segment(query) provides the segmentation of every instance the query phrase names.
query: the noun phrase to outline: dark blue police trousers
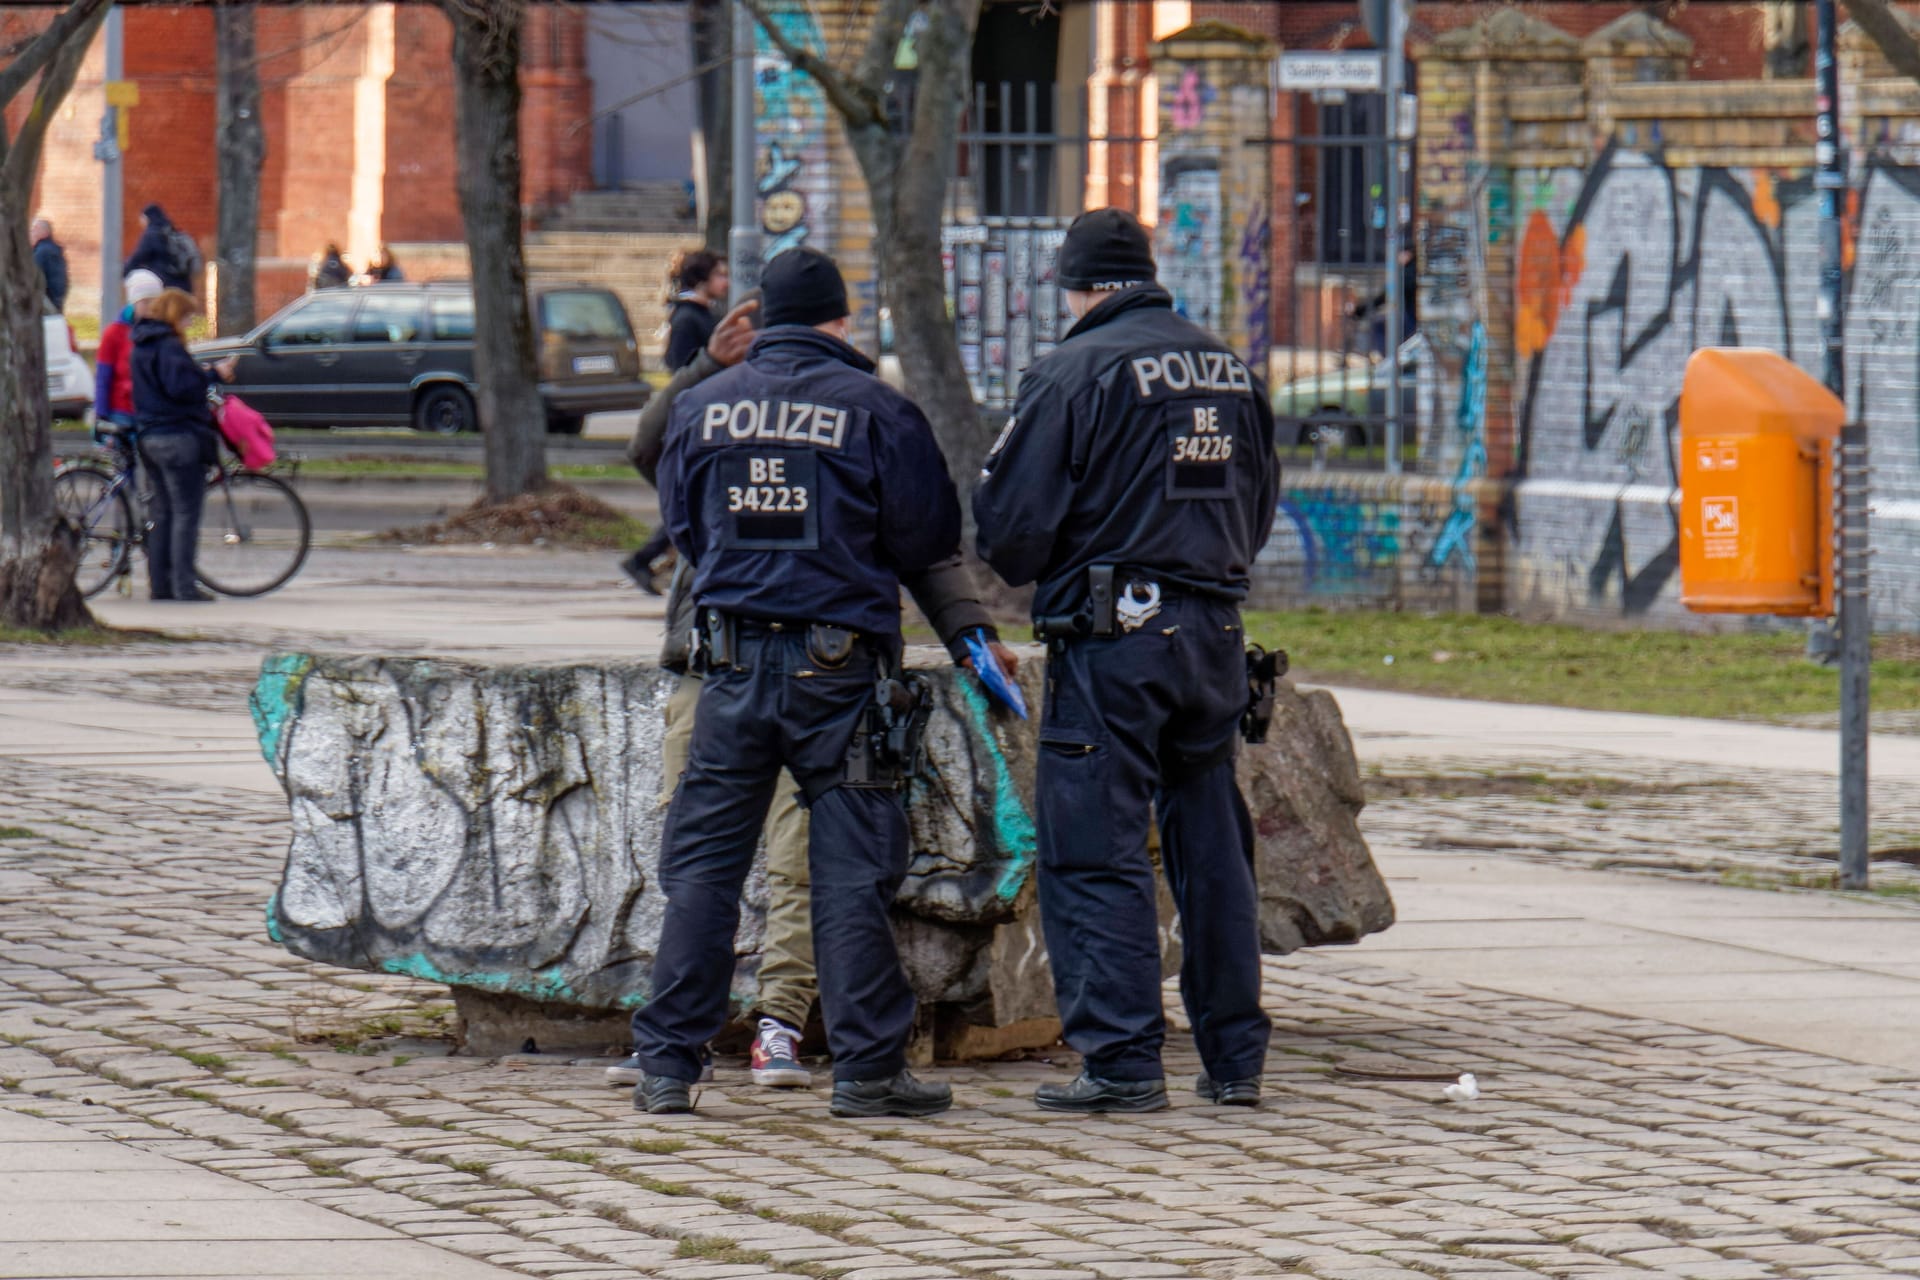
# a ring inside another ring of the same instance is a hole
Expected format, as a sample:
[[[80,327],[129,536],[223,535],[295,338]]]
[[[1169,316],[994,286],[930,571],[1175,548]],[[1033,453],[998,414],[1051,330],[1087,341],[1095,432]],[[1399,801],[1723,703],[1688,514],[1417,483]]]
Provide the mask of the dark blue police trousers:
[[[667,907],[648,1000],[632,1017],[634,1044],[645,1072],[692,1081],[701,1075],[700,1050],[727,1022],[740,896],[781,768],[788,767],[809,797],[813,928],[820,995],[836,1081],[886,1079],[903,1069],[915,1008],[889,923],[889,909],[906,873],[909,838],[901,793],[838,785],[851,737],[874,697],[878,658],[864,642],[839,669],[825,670],[807,656],[803,629],[776,632],[754,629],[739,638],[737,668],[712,671],[703,680],[688,760],[665,825],[658,872]]]
[[[1252,824],[1233,772],[1239,720],[1247,702],[1243,631],[1234,605],[1202,596],[1166,600],[1159,614],[1134,633],[1073,641],[1050,659],[1037,776],[1040,907],[1066,1043],[1083,1054],[1088,1073],[1117,1082],[1161,1078],[1164,1031],[1156,880],[1148,848],[1150,814],[1158,812],[1162,859],[1181,925],[1180,989],[1205,1069],[1215,1081],[1258,1077],[1263,1069],[1271,1025],[1260,1005],[1260,951]]]

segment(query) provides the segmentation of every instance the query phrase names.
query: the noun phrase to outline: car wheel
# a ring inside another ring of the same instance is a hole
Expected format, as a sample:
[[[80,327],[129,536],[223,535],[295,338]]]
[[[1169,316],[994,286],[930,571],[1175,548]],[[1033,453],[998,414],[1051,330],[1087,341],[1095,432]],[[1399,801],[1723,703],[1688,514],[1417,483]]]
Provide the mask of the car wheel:
[[[548,429],[550,434],[568,436],[578,436],[582,433],[584,425],[584,415],[554,415],[549,418]]]
[[[414,425],[417,430],[450,436],[477,430],[477,413],[472,399],[463,388],[442,385],[429,388],[421,393],[416,402],[414,412]]]

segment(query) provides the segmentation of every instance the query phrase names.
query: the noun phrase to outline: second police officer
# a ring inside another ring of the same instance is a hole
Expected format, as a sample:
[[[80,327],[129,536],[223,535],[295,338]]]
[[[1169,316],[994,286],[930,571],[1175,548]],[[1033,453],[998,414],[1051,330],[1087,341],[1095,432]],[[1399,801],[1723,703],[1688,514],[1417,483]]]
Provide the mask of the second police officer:
[[[900,674],[900,575],[917,573],[954,555],[961,535],[958,499],[929,423],[910,401],[872,375],[874,364],[846,343],[849,312],[844,281],[830,257],[796,248],[774,258],[761,281],[763,329],[744,362],[703,382],[676,405],[658,470],[663,513],[674,543],[694,564],[702,681],[688,760],[663,833],[659,875],[668,902],[648,1002],[633,1015],[634,1044],[643,1072],[634,1106],[650,1113],[687,1112],[703,1046],[727,1021],[740,894],[780,771],[789,768],[809,805],[813,928],[820,993],[835,1078],[831,1110],[842,1115],[925,1115],[950,1106],[949,1087],[917,1081],[905,1067],[915,1003],[895,947],[888,911],[908,865],[903,773],[910,764],[913,698]]]
[[[1204,1068],[1196,1089],[1208,1102],[1257,1105],[1270,1027],[1260,1001],[1260,956],[1251,821],[1235,780],[1234,757],[1250,685],[1238,604],[1275,515],[1278,476],[1273,423],[1261,384],[1218,338],[1173,312],[1171,296],[1158,286],[1147,233],[1131,213],[1107,208],[1082,214],[1067,231],[1056,270],[1077,321],[1057,348],[1022,376],[1014,415],[991,452],[973,500],[980,556],[1013,586],[1036,582],[1035,627],[1052,645],[1036,782],[1040,908],[1066,1042],[1085,1057],[1079,1078],[1035,1092],[1043,1110],[1152,1111],[1168,1105],[1161,1056],[1165,1036],[1155,878],[1147,847],[1150,815],[1158,813],[1164,867],[1182,925],[1181,991]]]

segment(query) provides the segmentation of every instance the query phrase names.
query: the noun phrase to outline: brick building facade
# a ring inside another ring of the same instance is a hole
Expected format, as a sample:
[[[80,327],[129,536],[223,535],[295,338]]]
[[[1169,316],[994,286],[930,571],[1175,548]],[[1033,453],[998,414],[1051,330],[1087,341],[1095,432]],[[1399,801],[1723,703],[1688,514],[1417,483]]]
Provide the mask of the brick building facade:
[[[257,10],[265,150],[258,245],[263,305],[272,306],[301,278],[307,258],[334,242],[358,265],[386,242],[444,242],[464,239],[456,189],[450,24],[434,5],[310,5]],[[140,105],[132,109],[124,170],[124,246],[130,249],[139,230],[139,210],[157,202],[213,256],[217,208],[213,18],[206,6],[144,6],[124,10],[124,75],[140,87]],[[591,185],[591,130],[577,127],[593,110],[585,66],[586,16],[579,6],[535,6],[523,37],[523,199],[532,208],[555,205]],[[104,50],[97,43],[49,138],[38,203],[54,220],[74,268],[74,309],[94,306],[99,282],[100,168],[92,153],[104,107]]]

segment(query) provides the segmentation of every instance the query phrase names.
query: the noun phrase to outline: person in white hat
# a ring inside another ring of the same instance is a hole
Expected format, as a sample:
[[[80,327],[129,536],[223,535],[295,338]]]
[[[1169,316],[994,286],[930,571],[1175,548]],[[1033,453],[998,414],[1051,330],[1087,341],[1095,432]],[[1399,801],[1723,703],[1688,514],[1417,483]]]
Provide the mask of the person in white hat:
[[[138,269],[127,274],[122,284],[126,304],[121,313],[102,333],[96,355],[95,420],[132,428],[135,419],[131,367],[132,346],[131,329],[133,321],[140,316],[143,304],[160,295],[167,286],[153,271]]]

